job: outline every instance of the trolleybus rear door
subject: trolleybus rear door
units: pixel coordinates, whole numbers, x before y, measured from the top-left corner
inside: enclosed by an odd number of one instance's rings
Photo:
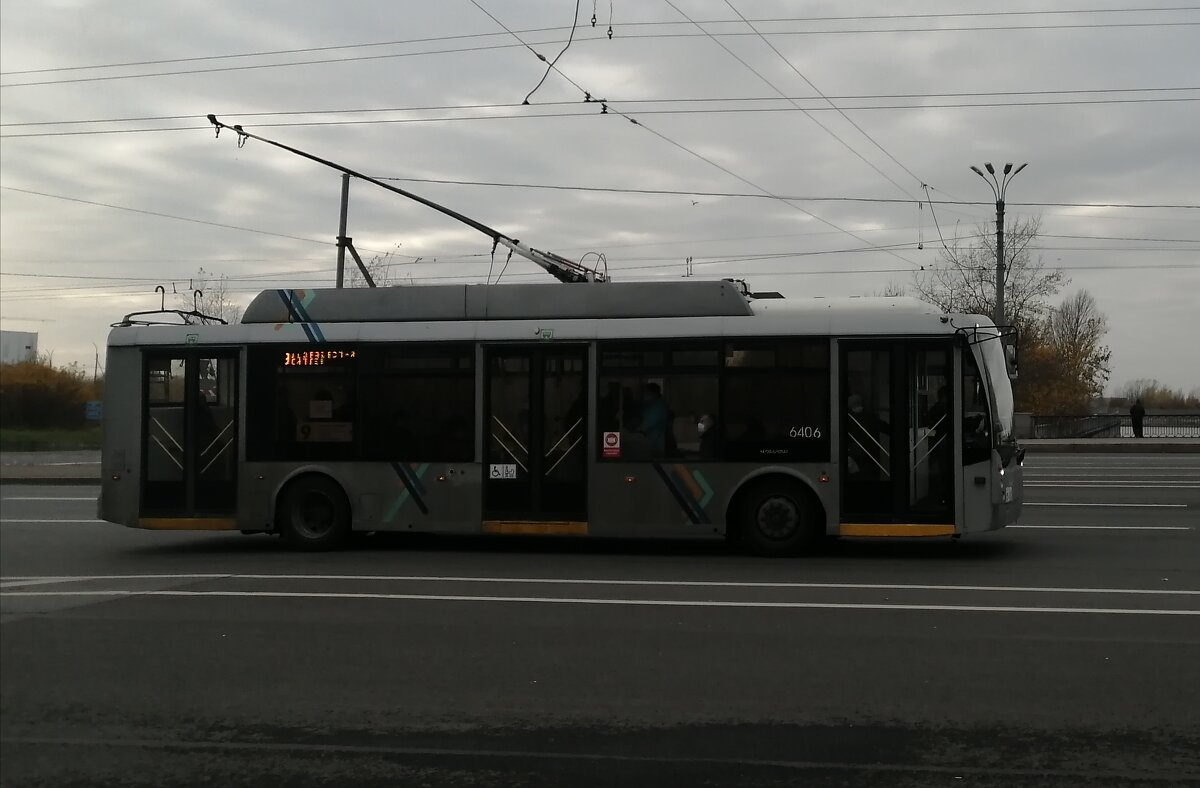
[[[841,346],[841,517],[843,534],[856,534],[855,524],[933,524],[954,531],[954,440],[952,347],[951,343],[842,341]],[[884,529],[863,528],[861,534],[892,534]]]
[[[486,425],[484,504],[485,530],[494,532],[561,533],[583,533],[586,529],[587,489],[587,386],[586,382],[587,350],[585,346],[538,346],[487,348]]]
[[[237,351],[146,353],[144,364],[144,399],[141,515],[153,517],[189,517],[232,514],[236,508],[237,402]]]

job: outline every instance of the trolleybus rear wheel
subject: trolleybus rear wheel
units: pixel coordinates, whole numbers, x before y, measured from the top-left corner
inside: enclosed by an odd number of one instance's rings
[[[290,482],[279,497],[276,519],[277,527],[282,536],[294,547],[305,550],[328,550],[343,546],[350,534],[350,509],[344,492],[338,484],[324,476],[311,475],[300,477]]]
[[[819,503],[808,489],[794,480],[782,478],[761,481],[746,491],[741,502],[739,516],[739,534],[744,545],[755,554],[767,556],[793,555],[810,550],[820,543],[824,534],[824,524]]]

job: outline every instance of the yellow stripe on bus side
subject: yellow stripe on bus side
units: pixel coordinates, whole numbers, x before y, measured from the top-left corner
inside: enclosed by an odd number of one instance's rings
[[[586,536],[588,532],[588,522],[563,521],[483,521],[483,533],[514,535],[563,535]]]
[[[838,535],[854,537],[920,537],[949,536],[955,534],[955,526],[951,524],[903,524],[895,523],[883,524],[841,523],[839,527]]]
[[[233,518],[139,518],[138,527],[146,529],[169,530],[237,530],[237,521]]]

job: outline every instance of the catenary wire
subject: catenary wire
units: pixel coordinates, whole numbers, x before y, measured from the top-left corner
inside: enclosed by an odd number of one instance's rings
[[[846,108],[857,111],[878,110],[910,110],[1060,106],[1139,104],[1164,104],[1200,101],[1198,97],[1181,97],[1039,101],[987,102],[935,104],[867,105]],[[256,124],[261,128],[409,124],[557,118],[592,117],[595,111],[528,113],[504,115],[456,116],[425,118],[404,118],[285,122]],[[807,108],[778,107],[684,109],[651,109],[635,110],[639,116],[771,113],[800,111],[806,113],[836,111],[836,107],[816,106]],[[103,135],[136,133],[210,130],[212,126],[197,125],[193,126],[171,126],[136,129],[109,129],[55,132],[38,132],[0,135],[0,139]],[[620,102],[608,101],[609,109]]]
[[[771,192],[728,168],[618,110],[613,109],[613,113],[650,133],[663,141],[695,158],[699,159],[746,184],[766,194]],[[782,203],[801,212],[820,222],[845,233],[859,242],[871,245],[871,242],[800,206],[785,201]],[[513,32],[502,22],[489,12],[476,0],[469,1],[520,42],[520,36]],[[590,98],[592,94],[584,89],[559,68],[552,64],[551,68],[580,92],[586,98]],[[902,260],[910,265],[915,265],[892,250],[883,250],[888,254]],[[604,109],[610,108],[607,103],[601,102]],[[527,45],[526,47],[537,56],[537,52]]]
[[[106,68],[127,67],[279,55],[432,42],[490,37],[503,35],[498,33],[478,33],[376,42],[261,51],[241,53],[75,66],[22,70],[0,71],[1,76]],[[974,12],[843,16],[821,16],[755,19],[751,21],[767,23],[830,21],[863,21],[893,19],[995,17],[1006,16],[1073,15],[1081,14],[1175,12],[1200,10],[1197,6],[1179,7],[1074,9],[1019,11]],[[663,21],[623,22],[622,28],[671,25],[676,23]],[[566,29],[560,26],[524,29],[520,33],[554,32]],[[714,20],[701,20],[702,24],[730,23],[736,20]]]
[[[24,87],[211,73],[273,68],[367,61],[405,57],[464,53],[516,48],[516,44],[498,44],[414,52],[368,55],[262,64],[251,64],[212,68],[189,69],[120,75],[110,75],[0,84],[0,88]],[[773,36],[786,36],[917,33],[980,32],[1007,32],[1033,30],[1132,28],[1168,28],[1198,26],[1200,22],[1175,21],[1169,22],[1068,24],[1056,25],[1024,25],[957,27],[770,31]],[[696,33],[656,33],[624,35],[623,40],[660,39],[685,39],[703,37]],[[582,42],[599,42],[608,40],[606,36],[584,36],[577,39]],[[755,35],[750,32],[720,32],[722,37]],[[564,43],[562,39],[538,42],[542,46]]]
[[[903,187],[828,126],[823,123],[800,105],[795,99],[788,98],[786,93],[772,82],[763,74],[679,8],[672,0],[663,1],[700,31],[706,34],[709,39],[783,98],[825,132],[900,191],[910,197],[917,199]],[[777,49],[771,47],[785,62],[790,63]],[[792,66],[793,70],[808,82],[807,78]],[[770,47],[770,43],[760,35],[759,37]],[[820,94],[816,87],[809,82],[810,87]],[[736,8],[730,6],[736,13]],[[751,29],[757,31],[751,24]]]
[[[826,98],[839,101],[915,98],[937,98],[1095,94],[1200,91],[1200,86],[1188,87],[1161,87],[1008,91],[834,95]],[[215,113],[222,117],[251,118],[340,114],[366,114],[388,112],[408,112],[513,109],[523,106],[517,103],[493,103],[397,107]],[[197,119],[199,115],[192,114],[41,121],[0,122],[0,127],[46,126]],[[660,104],[764,102],[779,101],[779,97],[763,96],[759,97],[730,96],[722,97],[665,98],[657,99],[611,99],[615,103],[623,105]],[[539,101],[539,107],[562,106],[577,106],[579,101]],[[785,96],[784,99],[813,100],[811,96]]]

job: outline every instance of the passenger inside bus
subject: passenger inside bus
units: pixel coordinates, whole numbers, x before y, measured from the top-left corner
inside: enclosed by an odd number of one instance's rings
[[[953,455],[951,411],[948,385],[942,384],[938,390],[936,401],[930,407],[925,416],[925,422],[927,431],[925,453],[929,459],[930,476],[928,486],[928,502],[935,505],[944,505],[949,499],[952,482]]]
[[[715,427],[715,418],[710,414],[705,413],[701,416],[696,425],[699,436],[699,442],[698,453],[701,458],[712,459],[717,457],[717,437],[718,433]]]
[[[672,420],[670,412],[663,398],[660,386],[652,381],[643,385],[642,402],[638,430],[646,439],[648,449],[652,456],[662,456],[667,453],[669,427]]]

